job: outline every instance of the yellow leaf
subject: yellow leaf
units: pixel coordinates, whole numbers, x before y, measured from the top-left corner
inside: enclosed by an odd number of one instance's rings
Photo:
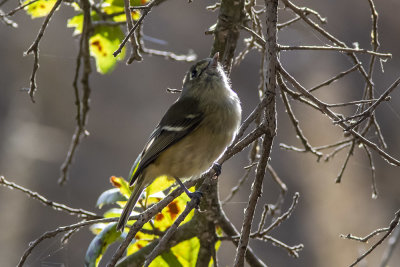
[[[159,177],[153,182],[153,183],[146,188],[146,195],[149,196],[150,196],[156,193],[164,190],[171,186],[175,181],[174,179],[164,175]]]
[[[90,52],[92,56],[96,59],[96,63],[97,71],[103,74],[107,73],[113,70],[118,60],[122,60],[125,55],[125,47],[122,51],[117,57],[114,57],[113,52],[117,50],[124,36],[122,30],[118,27],[113,27],[99,26],[101,27],[96,27],[95,32],[90,39]]]
[[[154,220],[154,226],[160,230],[160,231],[164,231],[169,227],[171,226],[178,216],[182,213],[185,208],[188,201],[190,200],[184,192],[183,194],[174,200],[166,207],[159,213],[155,215]],[[193,217],[194,211],[193,209],[188,215],[183,222],[184,223],[185,223]]]
[[[181,242],[172,248],[170,249],[173,253],[178,259],[181,264],[186,267],[196,266],[197,259],[198,253],[200,246],[200,242],[198,238],[196,237],[191,238],[191,239]]]
[[[43,17],[48,15],[51,10],[54,6],[56,2],[56,0],[40,0],[38,1],[33,3],[29,5],[24,8],[29,15],[33,18]],[[28,0],[23,3],[25,4],[27,3],[31,0]]]

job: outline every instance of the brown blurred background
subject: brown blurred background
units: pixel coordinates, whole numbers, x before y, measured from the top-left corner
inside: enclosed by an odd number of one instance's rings
[[[27,94],[19,89],[28,87],[33,63],[33,56],[22,57],[35,38],[44,19],[31,20],[23,11],[13,17],[20,24],[17,30],[0,24],[0,89],[0,174],[12,181],[39,193],[51,200],[100,213],[95,207],[97,197],[110,186],[109,179],[111,175],[126,176],[132,162],[166,109],[178,96],[164,92],[166,88],[179,88],[185,72],[191,64],[169,61],[161,58],[144,56],[144,61],[127,66],[122,62],[108,75],[93,74],[90,79],[92,90],[88,129],[92,134],[81,143],[70,172],[70,179],[64,187],[58,186],[59,168],[66,155],[75,125],[75,110],[72,84],[78,41],[66,27],[66,20],[73,16],[72,8],[63,5],[53,18],[40,44],[40,66],[37,77],[38,87],[36,104],[32,104]],[[300,192],[300,201],[291,218],[271,234],[291,246],[302,242],[305,246],[298,259],[292,258],[282,249],[258,241],[251,244],[257,253],[270,266],[348,266],[374,242],[365,245],[340,238],[340,234],[352,233],[363,237],[374,229],[387,226],[400,205],[400,190],[399,169],[388,165],[375,154],[379,199],[371,200],[371,181],[368,160],[362,150],[357,149],[346,170],[341,185],[334,182],[347,152],[342,151],[329,163],[317,163],[314,155],[285,151],[278,148],[280,143],[300,146],[278,97],[278,132],[270,161],[289,189],[284,208],[290,206],[292,194]],[[46,231],[79,221],[76,218],[46,207],[18,192],[0,187],[0,266],[14,266],[30,242]],[[147,42],[147,46],[183,54],[192,48],[200,58],[208,56],[213,41],[211,36],[204,36],[205,29],[215,23],[217,14],[204,9],[212,1],[195,1],[189,4],[184,1],[171,0],[154,9],[145,21],[144,30],[146,35],[166,41],[165,45]],[[357,41],[361,48],[370,48],[370,14],[367,0],[313,1],[294,1],[312,8],[328,19],[327,29],[350,46]],[[377,95],[381,93],[400,75],[400,2],[396,0],[376,1],[379,18],[380,51],[393,53],[393,59],[383,64],[385,72],[381,72],[378,63],[374,75]],[[353,66],[346,56],[331,52],[286,52],[281,54],[281,61],[292,74],[307,87],[315,85]],[[93,235],[85,228],[74,235],[67,245],[61,245],[59,237],[43,242],[29,257],[26,266],[82,266],[85,252]],[[233,86],[241,98],[245,118],[257,102],[259,52],[252,51],[238,68],[234,69],[231,76]],[[326,117],[295,103],[294,108],[305,134],[314,146],[324,145],[340,139],[343,135]],[[391,153],[399,158],[400,110],[400,92],[397,88],[392,95],[392,101],[379,106],[377,114]],[[362,93],[363,81],[354,73],[316,94],[329,103],[359,99]],[[325,41],[301,22],[279,33],[279,43],[287,45],[315,44],[324,45]],[[224,165],[220,183],[220,197],[224,199],[244,171],[238,167],[246,165],[247,152],[243,152]],[[239,229],[251,184],[249,180],[236,197],[224,209]],[[259,204],[256,222],[259,218],[263,204],[275,202],[279,189],[267,176],[264,183],[264,193]],[[230,242],[225,241],[219,252],[220,266],[232,265],[234,250]],[[361,266],[378,266],[384,250],[387,246],[385,241]],[[398,246],[391,261],[391,266],[400,266],[400,254]],[[15,1],[10,1],[3,9],[8,10],[16,6]],[[281,9],[280,19],[289,18],[288,13]],[[360,56],[365,65],[369,57]],[[113,246],[106,256],[112,255]]]

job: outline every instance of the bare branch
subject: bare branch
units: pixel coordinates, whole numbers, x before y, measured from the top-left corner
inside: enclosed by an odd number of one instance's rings
[[[301,19],[299,15],[298,17],[297,14],[295,17],[283,23],[277,24],[278,31],[279,30],[280,30],[291,25],[292,24],[300,20]]]
[[[35,103],[34,99],[34,95],[37,87],[36,84],[36,73],[39,67],[39,43],[44,34],[45,31],[51,18],[55,11],[60,5],[62,1],[63,0],[57,0],[53,7],[48,14],[45,19],[34,42],[28,49],[24,54],[27,55],[31,53],[35,54],[34,55],[34,63],[30,81],[30,88],[28,92],[29,95],[33,103]]]
[[[235,257],[234,266],[243,266],[245,255],[249,240],[250,232],[254,215],[255,209],[258,199],[261,195],[262,185],[274,137],[276,133],[276,116],[275,105],[276,85],[277,63],[277,30],[276,26],[277,22],[277,12],[278,0],[273,0],[271,1],[265,1],[267,18],[266,25],[267,29],[266,44],[266,63],[267,61],[266,86],[267,90],[266,95],[267,102],[269,103],[265,111],[266,133],[263,140],[261,156],[256,172],[256,177],[252,186],[252,189],[242,225],[241,234]]]
[[[293,200],[291,205],[287,211],[278,218],[267,228],[258,233],[252,234],[251,237],[260,237],[264,235],[267,235],[269,232],[278,227],[281,223],[285,221],[290,217],[293,212],[295,208],[298,203],[298,200],[300,195],[297,191],[293,196]]]
[[[79,229],[82,227],[95,224],[96,223],[107,223],[114,222],[118,221],[119,218],[115,217],[117,218],[106,218],[84,221],[74,224],[66,226],[61,226],[54,230],[46,232],[37,239],[32,242],[29,243],[29,247],[26,249],[17,266],[22,267],[28,257],[36,246],[46,239],[52,238],[59,234],[60,233],[70,231],[75,229]]]
[[[142,51],[143,53],[152,56],[158,56],[163,57],[166,59],[178,61],[188,62],[192,62],[196,60],[198,56],[191,51],[188,52],[188,54],[176,54],[172,52],[159,50],[142,47],[143,50]]]
[[[282,51],[285,50],[287,51],[292,50],[314,50],[333,51],[337,51],[349,53],[349,52],[354,53],[364,53],[380,57],[384,59],[392,58],[392,54],[388,53],[379,53],[374,51],[366,50],[368,49],[351,48],[347,47],[327,46],[289,46],[279,45],[278,49]],[[357,64],[358,67],[361,64]]]
[[[349,125],[342,121],[340,117],[335,113],[331,111],[325,103],[321,101],[311,94],[301,85],[288,73],[280,65],[280,73],[294,86],[306,97],[310,100],[325,114],[345,130],[348,130],[350,134],[351,134],[361,142],[374,150],[381,155],[383,159],[384,159],[389,163],[400,167],[400,161],[388,154],[377,146],[376,144],[367,139],[358,132],[353,129],[350,129],[349,128]]]
[[[130,58],[127,60],[127,64],[131,64],[134,61],[141,61],[142,57],[139,50],[139,44],[136,36],[134,32],[135,31],[133,31],[129,38],[130,40],[131,46],[132,48]],[[132,16],[130,8],[130,1],[128,0],[124,0],[124,8],[126,20],[126,23],[128,31],[129,31],[134,28],[133,27],[133,23]],[[147,9],[143,9],[145,13]],[[114,52],[114,56],[116,56],[115,54]]]
[[[222,205],[224,205],[230,201],[239,190],[240,188],[248,178],[254,166],[256,166],[258,163],[255,162],[257,157],[258,157],[259,144],[259,139],[255,139],[253,143],[251,149],[249,153],[249,159],[250,165],[246,168],[245,166],[244,168],[246,171],[244,175],[240,178],[237,184],[233,187],[232,188],[230,194],[222,201]]]
[[[376,199],[378,196],[378,192],[376,183],[376,179],[374,162],[372,157],[372,153],[370,151],[367,147],[363,146],[366,153],[368,157],[370,166],[371,173],[372,197],[374,199]]]
[[[297,258],[299,257],[299,256],[298,252],[302,250],[304,247],[304,245],[302,244],[297,245],[293,246],[289,246],[286,244],[270,236],[265,235],[257,238],[258,239],[259,239],[270,242],[276,246],[280,247],[284,249],[288,252],[290,256]]]
[[[226,216],[224,212],[221,208],[220,206],[216,208],[218,209],[213,209],[212,212],[214,212],[214,216],[216,216],[218,225],[221,227],[224,232],[225,233],[229,236],[229,240],[230,240],[236,245],[234,246],[238,246],[238,240],[236,239],[232,239],[232,236],[236,236],[239,237],[239,233],[236,229],[234,225],[232,223]],[[266,266],[255,254],[251,248],[252,247],[248,247],[246,251],[245,257],[250,266],[259,267],[264,267]]]
[[[355,118],[362,117],[361,119],[360,119],[349,127],[353,128],[362,122],[365,118],[369,117],[381,102],[385,101],[390,94],[400,83],[400,77],[390,86],[385,91],[370,107],[361,113],[353,116],[348,117],[344,119],[339,120],[338,122],[348,121]]]
[[[192,198],[190,202],[186,205],[185,209],[174,222],[169,228],[161,239],[157,245],[146,259],[145,263],[144,264],[145,267],[149,266],[152,261],[159,255],[161,251],[165,250],[165,248],[171,237],[174,235],[180,224],[195,207],[198,206],[200,199],[198,198]]]
[[[357,65],[355,65],[351,68],[347,70],[342,72],[328,80],[310,89],[309,92],[312,92],[322,87],[329,85],[333,82],[341,78],[357,69],[359,67],[358,63]]]
[[[84,19],[80,42],[79,50],[76,62],[76,67],[73,84],[75,98],[75,102],[77,110],[76,121],[77,119],[77,125],[68,151],[67,156],[60,169],[61,173],[58,182],[60,185],[64,185],[68,178],[68,172],[77,148],[80,142],[82,136],[88,136],[89,132],[85,129],[90,107],[89,104],[91,89],[89,85],[89,78],[91,71],[89,45],[89,41],[92,28],[90,4],[88,0],[82,0],[83,10],[83,15]],[[78,85],[78,81],[81,64],[81,59],[83,63],[83,71],[81,80],[82,88],[82,99],[80,99]]]
[[[326,162],[327,162],[331,159],[339,152],[345,148],[351,145],[352,145],[353,142],[349,142],[351,141],[348,142],[343,144],[336,147],[331,153],[327,154],[324,160]]]
[[[4,14],[0,14],[0,17],[12,16],[13,15],[20,10],[23,9],[28,6],[38,1],[39,0],[32,0],[30,1],[20,5],[14,9],[10,11],[9,12]]]
[[[244,5],[245,1],[243,0],[238,1],[234,0],[225,0],[221,2],[220,11],[218,16],[218,20],[214,32],[213,30],[214,37],[214,41],[213,46],[211,50],[210,56],[213,56],[216,52],[220,52],[221,63],[225,68],[226,74],[230,74],[231,69],[238,38],[239,38],[239,31],[238,27],[242,24],[242,20],[245,18]]]
[[[388,246],[383,255],[380,267],[387,267],[390,259],[393,253],[395,247],[399,241],[400,233],[400,227],[396,227],[393,234],[388,240]]]
[[[76,215],[81,218],[90,219],[97,219],[102,217],[92,212],[81,209],[77,209],[66,206],[66,205],[51,201],[46,198],[38,193],[30,190],[14,183],[12,182],[7,181],[3,176],[0,176],[0,185],[2,185],[9,188],[18,190],[24,193],[30,197],[31,198],[37,200],[46,206],[48,206],[54,209],[59,211],[63,211],[71,215]]]
[[[134,32],[138,26],[142,23],[145,18],[154,6],[158,5],[164,1],[166,0],[153,0],[145,6],[144,5],[141,9],[143,10],[142,13],[141,17],[140,17],[132,28],[130,28],[129,32],[125,37],[121,43],[118,49],[113,53],[114,57],[121,53],[122,49],[125,45],[128,40]],[[136,9],[139,7],[135,7]],[[130,12],[129,15],[130,17]]]
[[[297,135],[300,139],[305,149],[305,152],[310,152],[315,155],[317,156],[317,161],[319,161],[323,154],[322,153],[317,151],[310,145],[308,140],[307,139],[304,135],[299,125],[299,122],[295,116],[288,99],[286,93],[282,90],[281,89],[281,93],[282,99],[284,104],[288,115],[295,129]]]
[[[311,28],[315,30],[328,40],[334,44],[341,47],[348,48],[345,43],[341,41],[325,30],[319,25],[306,16],[308,15],[304,12],[304,8],[301,8],[293,4],[291,1],[287,0],[282,0],[285,6],[292,10],[293,12],[301,17],[304,22],[308,24]],[[355,65],[359,65],[358,69],[368,84],[369,86],[373,87],[373,85],[372,81],[371,81],[361,63],[357,57],[354,53],[348,53],[349,57],[351,58]]]
[[[350,158],[353,154],[356,143],[354,139],[353,141],[346,157],[346,158],[338,175],[335,182],[338,183],[340,183],[344,172],[346,168]]]
[[[378,246],[391,234],[396,227],[398,227],[399,222],[400,218],[400,210],[398,210],[395,214],[394,218],[391,222],[389,226],[390,227],[385,228],[386,234],[381,238],[373,245],[372,244],[371,248],[362,255],[356,259],[356,261],[350,265],[350,267],[354,266],[367,256]],[[383,232],[383,229],[379,229],[377,230],[376,230],[366,237],[364,239],[367,238],[367,240],[374,235],[375,235],[379,232]],[[362,241],[363,239],[364,238],[358,238]],[[356,239],[354,237],[350,239]]]

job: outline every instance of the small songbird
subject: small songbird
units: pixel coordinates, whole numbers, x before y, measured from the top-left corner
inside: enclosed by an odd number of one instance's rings
[[[164,175],[177,181],[185,190],[189,197],[193,197],[195,193],[190,193],[179,179],[197,178],[211,167],[213,162],[217,160],[232,141],[239,127],[241,119],[241,110],[240,101],[236,93],[231,89],[229,81],[219,61],[219,56],[217,52],[213,58],[207,58],[196,63],[188,71],[183,81],[182,93],[178,99],[167,111],[155,129],[150,136],[146,145],[131,169],[130,178],[131,176],[130,186],[134,185],[133,191],[123,210],[117,226],[117,230],[122,230],[126,223],[143,190],[158,177]]]

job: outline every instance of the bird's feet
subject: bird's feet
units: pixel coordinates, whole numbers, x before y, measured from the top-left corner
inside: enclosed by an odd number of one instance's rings
[[[200,201],[203,195],[204,194],[200,191],[198,191],[192,192],[189,191],[187,192],[186,193],[191,200],[195,201],[196,205],[196,209],[200,208],[199,207]]]

